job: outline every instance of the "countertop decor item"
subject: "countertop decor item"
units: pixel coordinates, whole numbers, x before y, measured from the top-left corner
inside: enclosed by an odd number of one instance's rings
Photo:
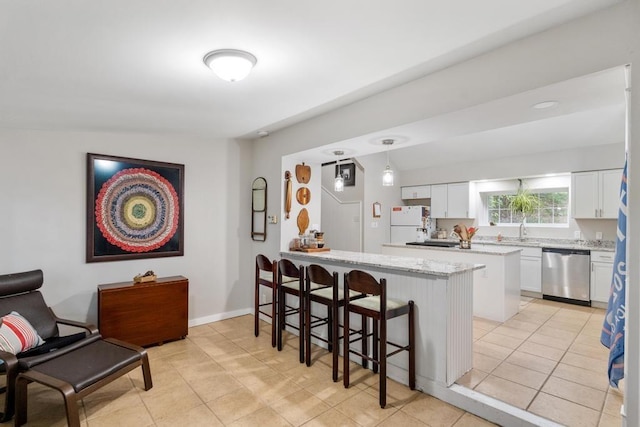
[[[456,224],[453,229],[453,233],[459,237],[460,241],[460,249],[471,249],[471,238],[475,235],[477,231],[477,227],[471,227],[467,228],[465,224]]]
[[[157,277],[153,271],[149,269],[145,274],[141,275],[139,274],[134,277],[134,283],[143,283],[147,282],[156,281]]]

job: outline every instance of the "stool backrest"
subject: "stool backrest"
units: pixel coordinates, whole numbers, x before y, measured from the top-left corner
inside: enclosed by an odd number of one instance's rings
[[[265,271],[272,271],[273,269],[273,264],[269,259],[269,258],[264,255],[260,254],[259,253],[256,257],[256,265],[258,269]]]
[[[290,260],[286,259],[281,259],[278,263],[278,282],[282,284],[282,278],[283,276],[300,279],[303,271],[302,267],[298,268]]]
[[[379,283],[373,276],[366,272],[358,270],[353,270],[348,273],[345,273],[344,279],[345,283],[345,294],[348,294],[348,290],[351,290],[370,295],[376,296],[386,294],[386,279],[382,278]]]
[[[332,274],[327,271],[324,267],[315,264],[311,264],[306,268],[307,272],[306,276],[308,282],[320,285],[326,287],[330,286],[334,286],[334,275],[337,280],[337,273]]]

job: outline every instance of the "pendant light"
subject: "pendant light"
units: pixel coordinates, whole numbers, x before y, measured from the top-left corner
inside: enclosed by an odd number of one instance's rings
[[[340,162],[339,157],[336,163],[337,173],[334,182],[334,191],[337,192],[343,192],[344,190],[344,179],[340,170],[339,166]],[[338,150],[337,150],[333,152],[335,156],[340,156],[344,155],[344,151]]]
[[[390,166],[389,161],[389,147],[394,144],[394,139],[385,139],[381,141],[383,145],[387,146],[387,164],[383,172],[382,178],[382,182],[383,186],[394,186],[394,173]]]

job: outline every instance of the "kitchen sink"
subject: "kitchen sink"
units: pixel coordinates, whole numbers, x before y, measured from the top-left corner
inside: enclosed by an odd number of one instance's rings
[[[458,242],[443,240],[428,240],[430,241],[420,242],[409,242],[405,244],[408,245],[423,246],[438,247],[455,247],[459,245],[459,243]]]

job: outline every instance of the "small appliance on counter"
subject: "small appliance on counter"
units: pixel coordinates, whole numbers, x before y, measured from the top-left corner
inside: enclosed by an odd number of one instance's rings
[[[403,243],[420,241],[424,241],[429,239],[434,229],[433,223],[430,217],[430,206],[395,206],[391,208],[390,220],[391,226],[391,233],[390,243]]]

